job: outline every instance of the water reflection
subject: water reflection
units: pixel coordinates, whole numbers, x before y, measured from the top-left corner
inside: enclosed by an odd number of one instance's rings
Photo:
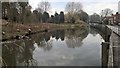
[[[30,66],[31,64],[31,66],[37,63],[35,61],[33,58],[33,55],[32,55],[35,48],[33,46],[32,40],[23,40],[25,41],[21,40],[21,41],[17,41],[13,43],[4,43],[2,47],[2,56],[5,62],[5,65],[10,66],[22,66],[20,65],[25,66]]]
[[[66,33],[66,40],[65,40],[67,45],[69,48],[73,48],[78,47],[82,45],[82,41],[86,36],[87,38],[88,33],[87,30],[84,30],[75,29],[71,30],[67,30]]]
[[[47,51],[51,50],[52,46],[52,41],[47,41],[45,39],[42,41],[38,43],[40,44],[36,46],[43,48],[46,52]]]
[[[86,48],[86,44],[82,41],[84,40],[89,36],[90,36],[87,29],[85,31],[85,29],[83,30],[78,28],[76,29],[71,29],[59,30],[53,31],[46,33],[34,35],[31,36],[31,39],[25,40],[21,40],[11,43],[3,43],[3,47],[2,56],[6,63],[5,64],[5,65],[12,66],[33,66],[50,65],[81,65],[79,64],[87,65],[87,63],[83,64],[83,62],[86,62],[88,61],[86,60],[83,61],[82,58],[85,59],[84,57],[85,57],[83,52]],[[83,48],[81,47],[80,49],[80,46],[83,46]],[[93,45],[97,44],[95,43],[96,44],[91,44]],[[91,32],[94,33],[94,32],[95,31]],[[87,42],[88,44],[90,43],[88,42]],[[96,47],[99,48],[99,46]],[[85,56],[87,54],[86,52]],[[82,62],[79,61],[82,60]],[[95,33],[97,36],[96,32]],[[73,48],[75,49],[70,49]],[[90,64],[89,62],[88,65]],[[97,38],[99,38],[98,36]],[[88,38],[87,40],[89,40]],[[98,45],[100,45],[99,43]],[[71,64],[70,62],[71,60]],[[88,51],[89,53],[89,50]],[[73,62],[75,63],[72,63]],[[77,62],[79,63],[76,63]]]
[[[57,39],[55,40],[62,39],[60,40],[64,41],[65,35],[65,30],[58,30],[51,32],[52,39],[53,38]]]
[[[89,33],[92,34],[94,36],[95,36],[99,33],[96,31],[99,31],[93,28],[92,31],[90,28]],[[92,28],[92,27],[91,26],[91,28]]]

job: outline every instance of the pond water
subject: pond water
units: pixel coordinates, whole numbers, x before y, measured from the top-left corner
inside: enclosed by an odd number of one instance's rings
[[[11,42],[6,42],[2,43],[2,57],[4,60],[4,65],[13,66],[101,66],[102,61],[101,52],[102,48],[101,43],[104,41],[101,35],[95,30],[91,28],[85,29],[76,28],[74,29],[65,29],[52,31],[45,33],[43,33],[32,35],[30,39],[23,40],[19,40]]]

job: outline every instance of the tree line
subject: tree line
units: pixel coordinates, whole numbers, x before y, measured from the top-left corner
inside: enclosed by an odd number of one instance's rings
[[[22,23],[27,22],[31,22],[31,18],[33,17],[31,10],[32,7],[27,3],[29,2],[2,2],[2,19],[9,20],[7,21],[14,22],[21,22]]]
[[[2,19],[3,19],[7,20],[11,22],[22,23],[22,24],[27,23],[34,22],[45,23],[49,22],[50,23],[62,23],[66,22],[71,23],[79,23],[79,21],[81,21],[88,22],[89,18],[89,15],[84,11],[82,9],[83,6],[82,5],[80,2],[69,2],[67,3],[65,9],[66,13],[65,15],[63,11],[60,11],[60,13],[55,12],[55,14],[53,15],[51,15],[47,12],[49,12],[51,8],[51,4],[48,2],[41,2],[39,3],[37,8],[35,10],[31,11],[32,7],[30,6],[28,2],[2,2]]]
[[[113,10],[109,9],[111,8],[106,8],[102,10],[101,10],[100,14],[94,13],[91,15],[90,16],[90,22],[93,23],[102,23],[100,24],[104,23],[102,24],[108,24],[109,20],[109,17],[113,14]]]

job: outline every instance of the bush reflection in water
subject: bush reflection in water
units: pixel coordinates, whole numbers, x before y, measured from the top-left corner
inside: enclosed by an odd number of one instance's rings
[[[82,45],[82,41],[86,36],[87,38],[88,32],[88,30],[76,28],[77,29],[73,29],[59,30],[53,31],[46,33],[39,34],[33,35],[32,34],[31,39],[22,40],[18,40],[14,42],[7,43],[3,43],[2,46],[2,57],[4,60],[5,61],[4,66],[37,66],[37,61],[33,59],[33,51],[34,51],[36,46],[33,45],[36,44],[37,44],[37,47],[43,48],[44,51],[48,51],[52,49],[52,40],[50,39],[54,39],[53,38],[57,40],[65,41],[67,45],[68,48],[72,48],[79,47]]]

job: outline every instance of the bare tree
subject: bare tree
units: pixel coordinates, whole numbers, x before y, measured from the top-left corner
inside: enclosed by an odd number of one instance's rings
[[[79,2],[68,2],[66,5],[66,9],[65,7],[66,12],[73,14],[82,10],[82,4]]]
[[[78,17],[81,17],[77,15],[82,12],[82,4],[79,2],[68,2],[66,5],[65,10],[67,13],[65,16],[67,22],[74,23],[75,23],[76,20],[81,19]]]
[[[40,8],[39,7],[35,9],[37,10],[37,11],[41,13],[45,12]]]
[[[113,12],[114,11],[108,8],[107,8],[103,10],[102,10],[100,14],[101,16],[101,21],[105,21],[103,20],[108,16],[112,15]]]
[[[43,1],[45,2],[40,2],[38,5],[38,9],[43,12],[44,12],[47,11],[45,12],[50,11],[50,7],[51,9],[50,5],[51,6],[49,2]]]
[[[114,10],[112,10],[108,8],[107,8],[103,10],[102,10],[100,14],[102,15],[100,16],[106,17],[111,15],[113,11]]]

